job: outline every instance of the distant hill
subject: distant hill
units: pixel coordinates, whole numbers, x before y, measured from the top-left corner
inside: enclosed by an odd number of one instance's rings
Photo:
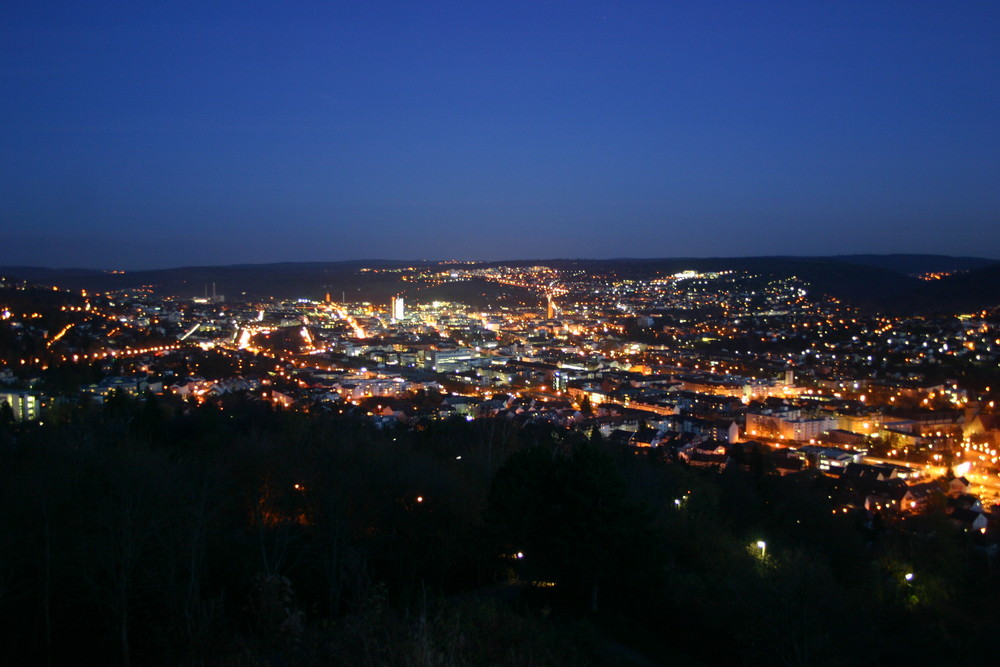
[[[610,259],[555,259],[489,263],[495,265],[546,265],[561,269],[598,273],[614,272],[617,276],[639,278],[688,270],[710,271],[735,270],[776,277],[796,276],[811,285],[812,290],[869,309],[887,312],[968,312],[1000,305],[1000,263],[986,258],[899,254],[895,255],[856,255],[823,257],[662,258]],[[340,262],[315,262],[195,267],[114,273],[83,269],[54,269],[34,267],[0,267],[0,275],[68,288],[101,291],[147,286],[164,295],[188,298],[211,292],[214,283],[216,291],[231,300],[250,298],[322,298],[327,292],[336,300],[380,302],[399,292],[412,298],[471,297],[487,302],[506,296],[482,283],[416,292],[414,285],[400,282],[394,269],[410,266],[436,267],[436,261],[357,260]],[[925,281],[913,277],[922,273],[961,271],[942,280]],[[518,293],[519,301],[530,295]],[[361,267],[376,270],[360,272]]]
[[[888,255],[848,255],[836,256],[831,259],[854,264],[861,264],[886,269],[900,273],[915,275],[937,272],[969,271],[986,267],[997,263],[997,260],[973,257],[957,257],[938,255],[914,254],[892,254]]]
[[[322,298],[327,292],[339,299],[342,293],[350,301],[381,300],[386,293],[392,294],[400,289],[395,274],[374,272],[358,273],[361,268],[388,269],[435,264],[431,262],[408,262],[388,260],[341,261],[186,267],[117,273],[90,270],[70,269],[64,270],[33,267],[0,267],[0,274],[19,279],[57,285],[64,288],[106,291],[148,286],[160,295],[187,298],[206,295],[214,290],[232,300],[269,297],[284,298]]]
[[[795,276],[809,283],[814,291],[856,304],[877,308],[897,294],[920,288],[921,281],[900,272],[875,266],[845,262],[835,258],[806,258],[775,256],[771,257],[656,259],[577,260],[567,263],[565,268],[613,270],[623,277],[639,277],[650,272],[671,273],[687,270],[710,271],[734,270],[778,277]],[[561,266],[557,261],[541,262],[552,266]]]
[[[796,276],[810,284],[812,290],[873,311],[906,313],[967,312],[1000,306],[1000,261],[982,258],[924,255],[855,255],[826,257],[791,257],[695,258],[532,261],[525,264],[543,264],[559,268],[612,270],[624,277],[636,277],[656,271],[670,273],[686,270],[712,271],[739,270],[763,275]],[[942,280],[926,281],[913,277],[920,273],[962,271]]]
[[[939,280],[923,281],[917,288],[897,295],[895,309],[907,312],[973,312],[994,307],[1000,305],[1000,262],[985,267],[963,273],[959,273]]]

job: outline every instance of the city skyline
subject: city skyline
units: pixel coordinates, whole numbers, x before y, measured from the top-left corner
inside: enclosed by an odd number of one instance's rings
[[[357,5],[226,3],[209,8],[189,3],[135,7],[106,1],[79,8],[43,3],[12,3],[3,8],[0,124],[6,129],[0,171],[0,209],[5,229],[0,264],[122,269],[348,259],[510,259],[927,253],[993,257],[1000,241],[997,83],[1000,79],[1000,10],[993,4],[839,3],[835,6],[720,2],[695,6],[558,2],[471,9],[458,3]]]

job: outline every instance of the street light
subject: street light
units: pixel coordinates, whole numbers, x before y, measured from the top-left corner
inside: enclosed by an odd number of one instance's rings
[[[761,551],[761,559],[765,558],[766,554],[766,544],[765,542],[761,540],[762,541],[757,541],[756,545]]]
[[[908,582],[912,581],[915,575],[911,572],[904,574],[904,580]]]

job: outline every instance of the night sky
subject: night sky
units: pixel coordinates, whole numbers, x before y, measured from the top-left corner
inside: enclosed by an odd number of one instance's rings
[[[307,260],[717,256],[920,252],[1000,257],[1000,1],[907,1],[553,2],[322,1],[65,2],[5,0],[0,12],[0,264],[126,268]]]

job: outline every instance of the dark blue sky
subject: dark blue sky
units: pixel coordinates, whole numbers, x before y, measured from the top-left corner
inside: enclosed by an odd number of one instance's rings
[[[67,2],[6,0],[0,8],[0,264],[141,268],[202,264],[367,258],[526,258],[926,252],[1000,257],[1000,1],[934,1],[528,2],[396,1]]]

